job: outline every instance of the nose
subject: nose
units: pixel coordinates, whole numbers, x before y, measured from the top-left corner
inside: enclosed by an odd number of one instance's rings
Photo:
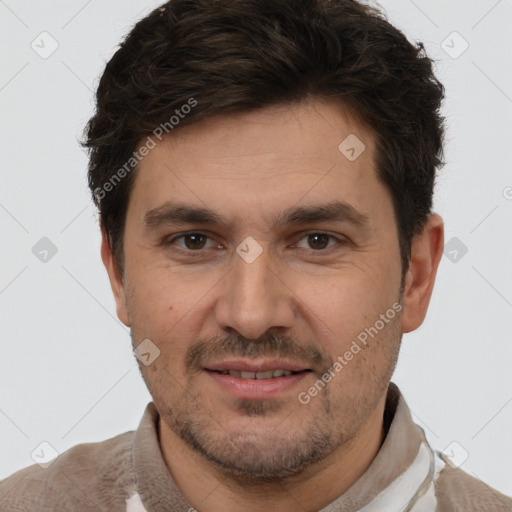
[[[269,329],[287,330],[292,327],[296,310],[294,306],[294,297],[290,285],[286,283],[284,275],[278,270],[279,264],[272,260],[268,249],[264,248],[262,253],[253,261],[249,263],[236,253],[233,256],[233,261],[231,270],[222,281],[222,286],[215,310],[216,322],[220,328],[229,332],[234,330],[247,339],[258,339]]]

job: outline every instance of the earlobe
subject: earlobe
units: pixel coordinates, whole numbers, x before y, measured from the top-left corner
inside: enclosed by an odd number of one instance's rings
[[[130,326],[130,322],[126,302],[125,289],[122,276],[114,257],[105,231],[102,225],[101,230],[102,241],[101,244],[101,257],[106,269],[110,282],[116,304],[117,317],[127,326]]]
[[[402,327],[404,333],[417,329],[423,322],[427,312],[433,289],[437,271],[443,253],[444,243],[444,227],[442,218],[436,214],[430,214],[422,232],[414,237],[412,242],[410,263],[406,278],[403,301],[404,311],[402,318]]]

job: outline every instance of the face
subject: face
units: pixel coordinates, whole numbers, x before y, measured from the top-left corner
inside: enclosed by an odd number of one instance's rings
[[[371,133],[351,120],[338,105],[316,102],[292,107],[274,107],[235,116],[212,118],[169,135],[142,160],[138,169],[127,212],[124,237],[125,268],[122,281],[110,265],[109,272],[122,321],[131,327],[134,348],[148,339],[151,364],[138,364],[161,417],[161,436],[185,444],[221,470],[237,478],[272,480],[296,474],[342,449],[367,423],[385,394],[396,360],[404,325],[404,311],[400,289],[402,273],[396,225],[390,193],[377,178],[374,160],[374,139]],[[354,134],[366,147],[355,160],[361,146],[354,146]],[[338,147],[349,135],[353,145]]]

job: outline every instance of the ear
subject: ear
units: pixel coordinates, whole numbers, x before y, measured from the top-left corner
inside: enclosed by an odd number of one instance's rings
[[[130,326],[130,322],[126,302],[125,289],[122,275],[114,258],[104,227],[102,225],[101,230],[102,239],[101,246],[101,257],[107,271],[114,296],[116,304],[117,316],[126,326]]]
[[[433,289],[437,270],[444,250],[444,227],[442,218],[436,214],[430,214],[422,232],[414,237],[412,243],[410,264],[406,277],[403,302],[404,310],[402,318],[402,327],[404,333],[410,332],[418,328],[423,322],[426,315]]]

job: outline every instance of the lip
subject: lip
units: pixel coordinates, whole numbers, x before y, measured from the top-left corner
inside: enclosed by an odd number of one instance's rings
[[[212,371],[205,371],[206,374],[225,391],[229,393],[234,397],[240,399],[249,399],[256,400],[269,399],[287,391],[294,387],[312,372],[303,372],[291,375],[268,379],[243,379],[229,375],[225,375]]]
[[[302,364],[284,360],[282,359],[264,359],[251,361],[240,359],[229,359],[208,364],[205,368],[206,370],[219,372],[228,370],[232,370],[254,372],[261,372],[279,370],[286,370],[295,372],[299,372],[312,369]]]
[[[224,363],[210,366],[219,366],[221,372],[226,369],[244,371],[250,371],[254,372],[258,371],[283,370],[298,371],[301,373],[269,379],[244,379],[220,373],[212,368],[205,368],[204,371],[207,376],[225,392],[229,393],[232,397],[247,400],[266,400],[273,398],[290,390],[295,387],[312,372],[310,371],[300,371],[305,368],[299,368],[295,365],[288,364],[283,366],[273,367],[269,363],[260,365],[245,362],[245,364],[239,364],[225,368]]]
[[[251,361],[239,359],[232,359],[208,364],[204,371],[207,376],[225,392],[238,399],[257,400],[269,399],[289,391],[296,386],[312,372],[304,365],[283,360],[273,359],[268,359],[256,361]],[[301,372],[290,375],[267,379],[247,379],[219,373],[228,370],[255,372],[273,371],[278,369]]]

